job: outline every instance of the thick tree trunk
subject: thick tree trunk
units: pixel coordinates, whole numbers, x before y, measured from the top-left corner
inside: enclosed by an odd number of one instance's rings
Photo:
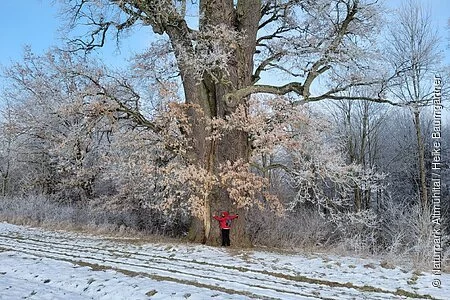
[[[222,0],[210,1],[204,0],[199,3],[203,17],[200,23],[200,31],[206,26],[215,25],[224,25],[245,35],[244,40],[234,51],[234,58],[230,60],[226,73],[221,70],[213,70],[215,77],[221,79],[218,81],[205,73],[200,82],[196,81],[188,70],[181,68],[185,94],[187,102],[197,104],[203,111],[203,117],[193,109],[190,114],[192,129],[192,157],[198,165],[213,174],[217,174],[221,165],[228,161],[233,162],[240,160],[245,162],[249,160],[250,150],[247,133],[239,130],[233,130],[226,132],[220,140],[212,141],[206,139],[209,133],[206,128],[206,120],[214,117],[223,118],[235,112],[236,107],[228,107],[225,102],[225,95],[236,89],[249,85],[253,74],[253,56],[256,47],[255,43],[259,19],[260,4],[259,0],[240,1],[235,8],[232,0]],[[230,198],[225,187],[218,186],[212,189],[208,199],[204,199],[205,212],[202,221],[199,217],[193,219],[189,234],[189,239],[196,242],[201,242],[213,245],[218,245],[220,240],[220,232],[216,220],[211,223],[212,213],[226,210],[232,213],[239,213],[239,218],[233,221],[231,236],[232,245],[241,247],[250,246],[250,241],[245,229],[245,211],[238,209],[236,204]],[[243,98],[241,103],[246,104],[247,100]]]

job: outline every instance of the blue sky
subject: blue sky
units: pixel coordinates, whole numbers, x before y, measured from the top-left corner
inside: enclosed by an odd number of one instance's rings
[[[0,36],[1,40],[0,55],[0,66],[7,66],[16,61],[21,59],[25,45],[29,45],[35,54],[41,54],[53,46],[62,46],[63,42],[60,31],[63,21],[59,12],[59,8],[55,3],[59,1],[49,0],[2,0],[0,3]],[[142,33],[136,33],[125,40],[121,45],[119,52],[114,40],[109,41],[106,47],[98,52],[112,64],[116,64],[130,56],[137,51],[145,48],[149,38]]]
[[[1,10],[0,23],[0,35],[1,39],[0,60],[0,64],[7,64],[11,59],[16,60],[20,58],[22,53],[23,45],[28,44],[32,44],[34,49],[41,51],[47,48],[51,44],[56,43],[56,28],[58,25],[58,21],[55,17],[55,10],[43,1],[33,0],[16,0],[14,1],[2,1],[0,5]]]
[[[10,65],[12,61],[19,61],[22,55],[24,45],[30,45],[33,51],[38,54],[42,53],[51,46],[58,45],[63,45],[59,35],[58,29],[62,23],[61,19],[58,15],[58,8],[51,4],[58,1],[46,0],[3,0],[0,4],[0,36],[1,40],[0,55],[0,65],[5,66]],[[145,47],[149,39],[148,35],[138,33],[129,38],[121,44],[120,53],[117,53],[117,49],[114,42],[110,42],[106,48],[99,53],[111,64],[119,64],[125,58]],[[450,44],[449,43],[450,32],[447,28],[450,15],[450,1],[446,0],[420,0],[431,6],[436,24],[441,30],[446,45]],[[395,7],[402,1],[400,0],[385,0],[390,6]],[[448,54],[445,60],[450,61]],[[450,52],[448,46],[446,53]]]

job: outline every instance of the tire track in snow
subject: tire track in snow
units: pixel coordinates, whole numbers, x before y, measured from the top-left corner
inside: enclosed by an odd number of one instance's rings
[[[302,278],[302,280],[298,280],[295,275],[289,275],[261,270],[255,270],[243,267],[236,267],[213,264],[214,270],[211,272],[210,264],[202,262],[190,261],[183,259],[177,259],[182,263],[183,271],[171,269],[172,272],[184,274],[185,268],[187,264],[196,265],[189,268],[203,271],[207,271],[207,274],[191,273],[186,273],[195,277],[202,277],[206,279],[215,279],[221,282],[234,283],[241,285],[243,279],[257,282],[247,284],[253,288],[264,289],[286,294],[284,298],[290,294],[297,295],[304,297],[312,297],[315,299],[329,299],[325,297],[318,297],[317,291],[324,287],[329,288],[328,284],[334,286],[334,292],[339,292],[344,295],[348,296],[350,287],[346,284],[322,280],[323,284],[314,283],[315,279]],[[129,266],[136,267],[147,267],[164,271],[168,271],[167,264],[178,267],[181,265],[172,263],[169,260],[178,260],[170,256],[166,257],[157,256],[166,262],[159,262],[165,265],[163,268],[149,264],[143,265],[130,262]],[[134,252],[120,251],[123,255],[123,259],[127,260],[136,259],[140,262],[137,256],[143,256],[150,257],[151,261],[146,261],[146,263],[154,263],[155,256],[151,254],[145,254]],[[106,252],[106,255],[117,252],[116,249],[111,250],[109,249],[93,247],[83,247],[82,250],[90,248],[97,251]],[[27,238],[26,244],[32,244],[28,241],[32,240],[39,245],[44,242],[35,239]],[[68,248],[63,247],[62,250],[70,250],[72,253],[74,249],[72,244],[65,244]],[[301,290],[310,290],[309,293],[292,292],[292,289]],[[98,258],[85,256],[84,257],[76,256],[80,258],[98,260]],[[102,262],[113,262],[117,263],[117,260],[109,261],[102,257]],[[373,294],[373,299],[386,299],[386,297],[377,297]],[[217,277],[218,269],[220,269],[221,277]],[[229,276],[222,278],[224,273]],[[236,282],[235,278],[242,279]],[[264,282],[263,287],[259,282]],[[53,241],[51,245],[57,245]],[[250,276],[246,274],[252,274],[255,276]],[[198,268],[199,265],[205,268]],[[19,239],[24,239],[24,237],[19,237]],[[120,264],[124,264],[121,260]],[[60,255],[60,252],[55,253]]]
[[[267,284],[263,285],[258,283],[269,279],[247,277],[245,281],[236,281],[231,278],[219,278],[214,270],[207,273],[186,272],[184,266],[181,270],[176,268],[169,268],[165,265],[159,266],[146,261],[145,264],[133,262],[129,262],[130,258],[124,258],[129,261],[126,264],[119,259],[110,259],[103,257],[97,257],[79,254],[78,251],[72,254],[54,251],[44,247],[35,248],[36,244],[28,243],[22,243],[10,238],[10,243],[0,243],[2,247],[36,256],[42,256],[53,259],[69,261],[75,263],[85,263],[95,265],[103,266],[127,272],[131,272],[164,278],[180,281],[180,278],[186,285],[190,283],[197,286],[201,284],[216,290],[227,290],[232,293],[246,295],[250,294],[257,298],[266,299],[281,299],[279,298],[273,298],[273,294],[278,295],[284,299],[305,299],[305,296],[312,300],[314,295],[291,291],[279,286]],[[222,285],[225,283],[229,286],[231,282],[234,289],[228,289]],[[299,289],[298,288],[302,287],[294,282],[290,287]],[[256,280],[258,284],[247,283],[249,279]],[[243,274],[235,274],[233,277],[241,278]],[[58,249],[53,243],[51,249]],[[284,285],[288,283],[272,282]],[[70,250],[73,252],[74,249],[69,249],[65,248],[62,250]],[[150,272],[150,270],[158,270],[155,272]],[[205,283],[212,280],[211,284]],[[246,291],[241,294],[240,291]]]
[[[160,263],[165,265],[182,266],[186,268],[189,264],[191,269],[195,269],[205,271],[210,271],[213,266],[215,269],[214,274],[219,270],[221,274],[224,274],[234,276],[238,273],[240,277],[244,277],[249,279],[264,280],[265,282],[269,282],[285,284],[289,284],[290,282],[286,280],[280,281],[286,274],[272,272],[270,275],[261,270],[254,269],[243,267],[226,266],[209,262],[176,258],[170,255],[165,256],[138,252],[125,251],[114,248],[109,249],[104,247],[103,248],[88,246],[83,246],[65,243],[54,243],[54,240],[51,244],[60,249],[72,251],[76,249],[84,251],[90,249],[99,253],[113,257],[118,256],[123,257],[128,260],[133,259],[146,259],[147,262]],[[47,243],[38,239],[27,238],[27,244],[31,244],[30,241],[40,245]],[[0,235],[0,237],[8,238],[8,236]],[[254,276],[250,276],[246,274],[254,274]],[[174,261],[178,262],[180,263],[174,263]],[[275,279],[271,278],[269,277],[275,277]],[[256,277],[262,275],[262,277]]]

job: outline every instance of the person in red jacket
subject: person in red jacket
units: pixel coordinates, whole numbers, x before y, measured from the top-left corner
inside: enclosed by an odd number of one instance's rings
[[[222,246],[230,246],[230,236],[231,220],[238,218],[238,214],[234,215],[229,215],[228,211],[223,211],[225,212],[222,212],[221,216],[214,215],[213,218],[218,221],[219,221],[219,225],[221,230],[222,242]]]

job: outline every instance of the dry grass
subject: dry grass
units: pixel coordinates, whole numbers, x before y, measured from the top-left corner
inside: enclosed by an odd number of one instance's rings
[[[54,203],[45,197],[41,196],[28,196],[30,197],[0,198],[0,221],[5,221],[12,224],[68,231],[97,235],[120,242],[140,244],[150,243],[181,242],[182,240],[153,232],[148,230],[139,230],[133,221],[134,216],[128,216],[125,214],[119,214],[103,212],[99,214],[98,212],[93,212],[88,209],[71,205]],[[127,222],[129,226],[125,225]]]
[[[251,212],[248,217],[248,228],[252,241],[255,245],[273,248],[294,249],[298,248],[314,250],[326,248],[327,239],[333,235],[333,228],[323,221],[319,215],[306,211],[300,212],[294,215],[278,218],[269,213],[256,210]]]

